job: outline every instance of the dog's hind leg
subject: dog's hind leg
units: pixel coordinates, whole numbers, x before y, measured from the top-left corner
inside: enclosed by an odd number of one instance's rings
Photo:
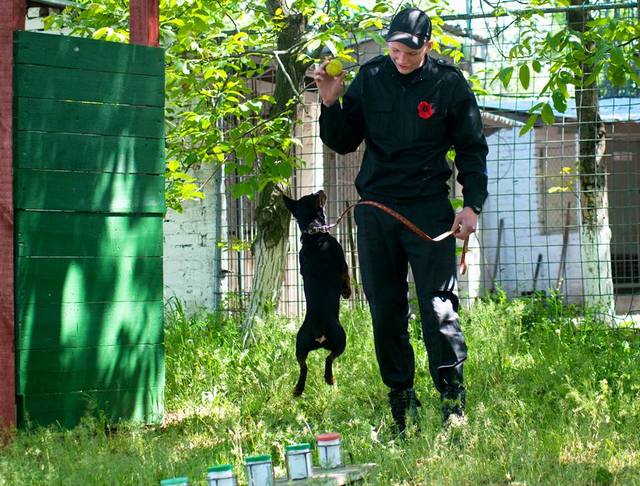
[[[336,319],[335,323],[331,327],[329,341],[329,345],[326,347],[330,352],[325,361],[325,366],[324,379],[327,384],[334,385],[336,382],[333,372],[333,361],[343,353],[346,347],[346,335],[343,328],[340,325],[339,320]]]
[[[299,376],[298,381],[294,389],[293,394],[296,397],[301,396],[305,388],[306,381],[308,368],[306,363],[307,355],[308,354],[304,354],[297,357],[298,362],[300,367],[300,372]]]
[[[341,296],[346,299],[347,299],[352,295],[351,282],[349,275],[348,268],[345,261],[341,275]]]
[[[325,366],[324,379],[326,383],[333,386],[336,382],[333,372],[332,366],[334,361],[338,356],[335,352],[331,352],[327,357],[325,361]]]

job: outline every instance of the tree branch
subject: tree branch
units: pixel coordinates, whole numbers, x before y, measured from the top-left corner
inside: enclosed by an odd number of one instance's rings
[[[275,58],[276,59],[283,74],[287,80],[293,92],[297,97],[301,96],[296,87],[280,58],[277,51],[273,51]]]

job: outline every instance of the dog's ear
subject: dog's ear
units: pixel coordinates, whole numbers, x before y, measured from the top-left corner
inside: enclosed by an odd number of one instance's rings
[[[295,211],[297,207],[297,201],[290,198],[287,195],[283,194],[282,197],[286,208],[293,214],[295,214]]]
[[[315,209],[319,209],[324,207],[326,203],[327,199],[327,195],[326,194],[323,190],[319,190],[316,194],[317,198],[316,200],[317,208]]]

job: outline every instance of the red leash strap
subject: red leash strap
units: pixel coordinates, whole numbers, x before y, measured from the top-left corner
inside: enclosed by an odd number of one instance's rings
[[[425,233],[413,223],[403,216],[390,208],[380,203],[374,201],[364,200],[347,207],[335,223],[331,227],[338,225],[347,212],[351,210],[356,205],[368,205],[373,206],[383,211],[402,223],[413,232],[421,238],[428,241],[438,242],[443,240],[450,236],[455,236],[455,232],[450,230],[439,235],[433,238]],[[460,274],[464,275],[467,269],[466,258],[466,254],[468,250],[468,238],[466,238],[463,243],[460,267]]]

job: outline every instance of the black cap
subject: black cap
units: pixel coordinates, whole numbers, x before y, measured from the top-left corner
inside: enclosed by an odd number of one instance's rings
[[[390,24],[386,38],[387,42],[400,42],[413,49],[420,49],[424,44],[431,37],[432,27],[431,21],[425,12],[416,8],[407,8],[397,13]]]

